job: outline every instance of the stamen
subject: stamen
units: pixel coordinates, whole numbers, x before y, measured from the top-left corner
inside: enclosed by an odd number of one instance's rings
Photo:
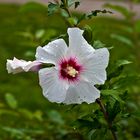
[[[77,69],[75,69],[71,66],[67,66],[67,74],[73,77],[77,77],[76,76],[78,73],[79,72],[75,70]]]

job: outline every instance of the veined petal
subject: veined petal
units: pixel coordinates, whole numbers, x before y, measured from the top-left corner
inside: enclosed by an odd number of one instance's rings
[[[60,81],[58,74],[58,71],[53,67],[51,68],[45,68],[40,70],[39,73],[39,78],[40,86],[41,86],[43,90],[43,94],[49,101],[59,103],[63,102],[66,96],[66,92],[68,88],[67,82],[66,84],[64,81]]]
[[[82,82],[75,84],[77,85],[71,85],[68,90],[67,93],[66,98],[64,102],[66,104],[82,104],[80,103],[85,102],[89,104],[90,103],[95,102],[96,99],[100,97],[100,91],[93,86],[92,84],[87,82],[81,81]]]
[[[106,74],[106,70],[105,70],[108,65],[109,59],[109,52],[107,48],[101,48],[103,49],[98,49],[94,51],[94,52],[90,58],[84,60],[83,63],[84,63],[85,69],[81,75],[82,75],[82,78],[83,76],[85,80],[91,82],[95,85],[96,84],[104,84],[104,83],[107,78]]]
[[[41,63],[37,61],[30,61],[20,60],[14,57],[14,59],[12,60],[7,60],[7,65],[6,63],[7,67],[8,73],[11,73],[16,74],[17,73],[30,71],[32,69],[39,66]]]
[[[55,64],[65,55],[67,50],[67,46],[64,40],[62,39],[58,39],[56,40],[55,40],[49,43],[45,46],[43,47],[38,47],[36,51],[36,59],[41,62],[46,63],[50,63]]]
[[[79,29],[80,28],[70,28],[68,29],[69,41],[69,53],[74,54],[81,59],[83,59],[83,57],[87,57],[92,53],[94,52],[94,48],[90,45],[89,46],[88,42],[84,39],[83,34],[84,31]]]

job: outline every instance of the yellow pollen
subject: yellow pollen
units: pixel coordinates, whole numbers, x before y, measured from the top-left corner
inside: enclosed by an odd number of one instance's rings
[[[73,67],[69,66],[67,68],[67,74],[68,74],[73,77],[77,77],[75,76],[78,74],[78,70],[77,72]]]

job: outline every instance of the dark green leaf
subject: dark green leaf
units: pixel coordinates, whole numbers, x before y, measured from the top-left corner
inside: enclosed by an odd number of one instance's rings
[[[68,7],[70,7],[74,5],[75,9],[76,8],[80,5],[80,0],[68,0]]]
[[[86,14],[84,14],[81,16],[80,17],[78,20],[78,25],[82,20],[86,19]]]
[[[94,41],[93,47],[96,49],[103,48],[105,47],[105,43],[104,45],[100,40],[95,40],[97,41]]]
[[[100,13],[104,14],[108,13],[112,14],[112,12],[111,11],[103,10],[94,10],[96,11],[92,11],[92,12],[88,14],[84,14],[79,18],[78,23],[79,24],[82,20],[91,19],[91,18],[96,16]]]
[[[114,90],[110,89],[112,90],[102,90],[101,93],[103,96],[111,96],[112,97],[119,102],[123,103],[125,102],[121,99],[120,95],[124,93],[122,91]]]
[[[93,35],[92,30],[90,26],[86,25],[84,28],[84,34],[83,34],[85,39],[90,43],[92,42]]]
[[[107,109],[109,120],[110,122],[114,121],[115,117],[116,119],[117,114],[121,112],[121,110],[120,103],[117,101],[116,101],[113,106],[112,108],[109,102],[108,103],[106,109],[107,107]]]
[[[48,15],[52,15],[53,14],[59,9],[59,5],[54,3],[49,3],[48,8]]]
[[[90,132],[90,130],[100,128],[101,126],[100,122],[95,118],[94,120],[93,118],[93,121],[82,119],[77,119],[74,123],[77,128],[81,129],[85,129],[85,128],[89,130]]]
[[[104,9],[105,10],[95,10],[91,12],[91,13],[86,15],[87,18],[90,19],[93,17],[97,16],[99,13],[106,14],[107,13],[112,14],[112,12]]]
[[[110,70],[108,74],[108,80],[112,79],[113,78],[117,77],[121,74],[123,70],[125,65],[131,64],[133,62],[126,60],[119,60],[114,64],[113,69]]]
[[[99,129],[95,129],[97,130],[93,131],[93,135],[92,133],[90,140],[108,140],[109,139],[108,136],[108,130],[106,128],[103,128]]]
[[[127,88],[127,89],[131,86],[132,88],[132,85],[136,85],[136,83],[138,83],[140,79],[140,75],[128,75],[130,76],[126,75],[125,77],[125,75],[121,77],[114,83],[112,84],[114,84],[114,88],[123,88],[121,89]]]

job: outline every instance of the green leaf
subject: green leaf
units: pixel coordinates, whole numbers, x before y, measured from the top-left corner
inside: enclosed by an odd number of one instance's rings
[[[134,112],[131,114],[135,117],[140,118],[140,111],[139,110]]]
[[[105,10],[95,10],[91,12],[91,13],[86,15],[86,18],[91,19],[91,18],[96,16],[100,13],[105,14],[107,13],[112,14],[112,12],[104,9]]]
[[[117,77],[121,74],[123,70],[125,65],[131,64],[133,62],[126,60],[119,60],[113,65],[113,69],[111,69],[108,73],[108,80],[112,79],[113,78]],[[111,67],[112,67],[112,66],[111,65]]]
[[[115,5],[107,3],[107,4],[104,5],[104,7],[109,8],[113,10],[117,11],[123,15],[123,16],[127,18],[131,18],[134,14],[134,13],[130,11],[126,8],[123,6],[119,5]]]
[[[136,74],[137,75],[125,75],[120,77],[117,81],[113,83],[113,86],[116,90],[118,88],[122,89],[126,89],[124,88],[128,89],[133,86],[134,86],[139,83],[140,77],[140,75]]]
[[[68,0],[68,7],[70,7],[74,5],[74,8],[77,8],[80,4],[80,0]]]
[[[16,112],[12,110],[8,109],[0,109],[0,115],[5,115],[12,116],[16,117],[20,115]]]
[[[24,132],[19,129],[17,129],[9,127],[2,127],[3,130],[8,132],[9,133],[14,136],[18,136],[23,137],[25,135]]]
[[[104,48],[105,47],[105,43],[104,45],[100,40],[95,40],[97,41],[94,41],[93,45],[95,49]]]
[[[41,30],[37,30],[35,34],[35,38],[38,39],[42,38],[45,33],[45,30],[43,29],[39,29]]]
[[[112,12],[107,10],[96,10],[92,11],[92,12],[87,14],[83,14],[78,20],[78,24],[83,20],[90,19],[96,16],[100,13],[105,14],[107,13],[112,14]]]
[[[48,6],[48,15],[52,15],[53,14],[59,9],[59,5],[54,3],[52,3],[50,2]]]
[[[6,101],[10,108],[11,107],[12,109],[16,109],[17,107],[17,101],[13,95],[9,93],[8,92],[5,96]]]
[[[108,114],[109,120],[110,122],[114,121],[115,117],[116,119],[117,114],[121,112],[120,102],[119,101],[115,101],[114,106],[113,104],[113,108],[109,102],[108,102],[106,107]]]
[[[133,47],[134,45],[132,41],[130,41],[132,40],[124,36],[116,34],[111,34],[111,38],[115,39],[129,46]]]
[[[70,25],[71,26],[75,26],[76,25],[78,20],[76,19],[78,18],[72,17],[68,18],[67,19],[67,20]]]
[[[115,67],[111,70],[108,72],[107,80],[109,81],[110,80],[113,78],[115,78],[119,76],[120,76],[120,75],[122,72],[124,68],[123,66],[121,67]]]
[[[79,24],[82,20],[87,19],[86,16],[86,14],[82,14],[78,20],[77,24],[78,23]]]
[[[121,91],[110,89],[112,90],[101,90],[101,94],[104,96],[110,96],[119,102],[123,103],[125,102],[121,99],[120,94],[123,94],[123,92]]]
[[[16,32],[16,35],[23,37],[28,39],[33,40],[34,36],[33,35],[31,32]]]
[[[67,18],[69,17],[69,15],[67,11],[63,9],[61,9],[61,12],[60,10],[62,17]]]
[[[105,128],[100,128],[102,129],[97,129],[94,131],[93,132],[91,136],[90,140],[108,140],[109,139],[108,136],[109,134],[107,129]]]
[[[43,116],[42,118],[43,114],[42,111],[38,110],[34,112],[34,116],[37,120],[42,121],[43,121]]]
[[[126,33],[131,33],[131,35],[134,31],[133,27],[129,25],[124,25],[123,27],[122,25],[120,29],[123,31],[128,32]]]
[[[57,32],[54,28],[50,28],[45,31],[46,33],[42,36],[41,40],[43,43],[43,45],[46,45],[46,41],[49,41],[52,40],[53,37],[53,40],[55,36],[56,38]],[[47,43],[48,43],[49,42],[47,42]]]
[[[75,127],[79,129],[84,131],[85,133],[85,131],[88,132],[95,129],[101,128],[101,123],[97,120],[99,119],[94,118],[93,120],[79,119],[76,120],[73,124]]]
[[[34,118],[34,114],[29,110],[25,109],[19,109],[18,111],[21,115],[22,116],[30,120],[32,120]]]
[[[20,8],[19,12],[23,13],[32,12],[47,12],[47,7],[45,5],[35,2],[29,2],[25,4]]]
[[[96,140],[94,139],[98,140],[101,139],[100,132],[100,130],[98,129],[96,130],[95,130],[91,137],[91,140]]]
[[[26,51],[24,54],[25,57],[29,57],[33,58],[34,56],[34,52],[32,51]]]
[[[51,121],[52,120],[54,122],[59,124],[62,125],[64,124],[64,120],[62,118],[61,114],[58,112],[54,110],[53,110],[49,112],[48,111],[48,115]]]
[[[92,42],[93,36],[92,30],[90,26],[86,25],[84,28],[84,34],[83,35],[86,40],[90,43]]]
[[[130,64],[133,62],[126,60],[118,60],[116,64],[118,68],[119,67]]]

